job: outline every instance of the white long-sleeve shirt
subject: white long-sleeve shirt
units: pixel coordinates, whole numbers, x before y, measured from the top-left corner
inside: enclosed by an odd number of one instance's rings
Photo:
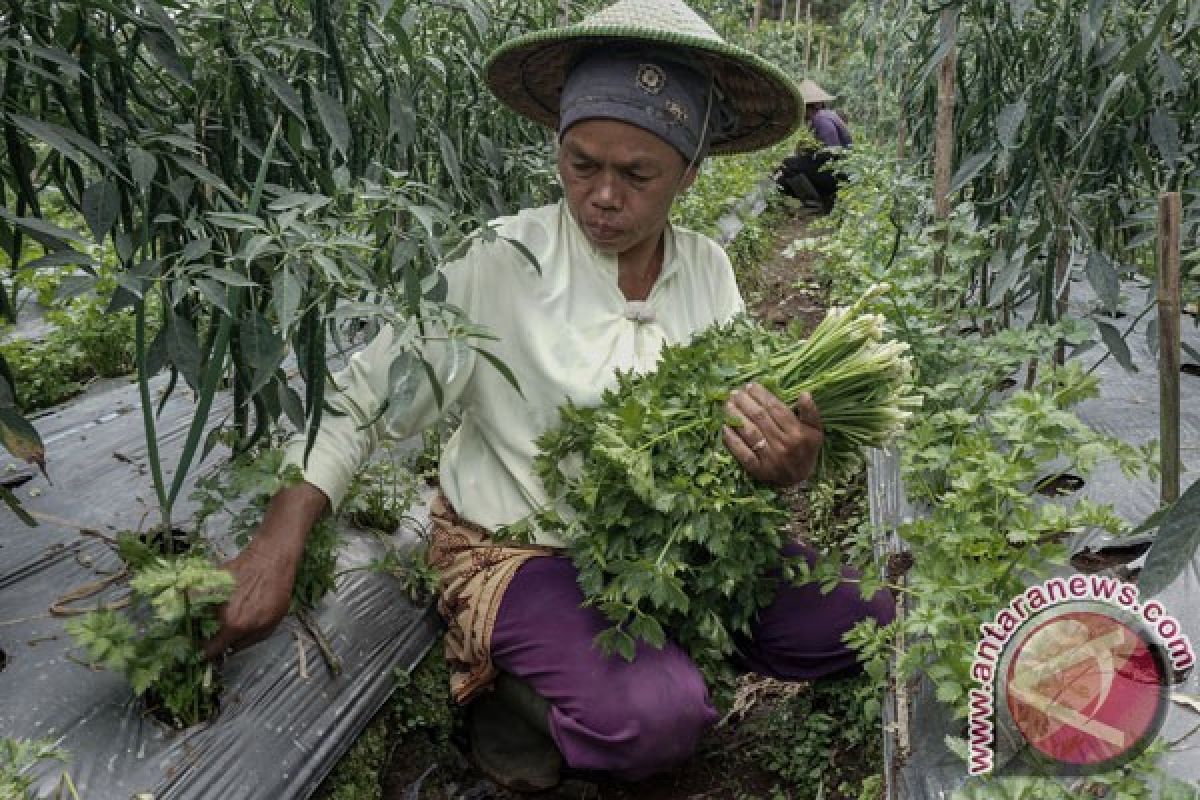
[[[473,340],[509,367],[522,389],[520,395],[494,366],[468,349],[436,343],[424,347],[443,387],[443,405],[459,404],[461,425],[444,446],[440,468],[441,489],[460,515],[490,530],[524,519],[548,500],[533,468],[536,437],[558,422],[557,408],[568,399],[579,405],[597,405],[604,389],[615,385],[614,369],[648,371],[656,365],[663,343],[684,343],[705,327],[726,321],[744,308],[727,255],[713,240],[685,229],[667,227],[662,271],[644,302],[627,302],[618,286],[617,257],[593,248],[562,201],[494,221],[497,238],[476,241],[463,257],[442,267],[448,284],[446,302],[461,308],[471,322],[487,328],[497,341]],[[406,438],[435,422],[441,413],[433,391],[418,365],[416,389],[398,392],[412,401],[389,403],[383,414],[378,411],[393,393],[391,366],[396,354],[394,330],[386,328],[335,377],[337,390],[326,395],[329,405],[344,415],[324,414],[304,475],[339,506],[355,473],[382,437]],[[300,436],[288,450],[288,463],[301,464],[305,441]],[[540,265],[540,273],[506,237],[523,243]],[[536,533],[538,544],[562,545],[552,533]]]

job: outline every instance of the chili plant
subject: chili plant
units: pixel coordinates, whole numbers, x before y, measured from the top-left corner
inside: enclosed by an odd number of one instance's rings
[[[478,80],[478,65],[495,44],[551,18],[551,2],[360,4],[208,0],[178,13],[152,0],[118,0],[97,5],[7,3],[0,10],[0,47],[5,53],[0,89],[0,122],[7,159],[0,159],[0,243],[15,271],[77,267],[90,276],[95,272],[88,239],[116,254],[119,286],[107,299],[109,312],[131,309],[148,457],[165,530],[190,473],[220,436],[203,437],[209,423],[235,431],[234,450],[246,450],[286,418],[314,433],[320,427],[329,356],[349,298],[360,317],[372,318],[380,304],[414,317],[437,310],[438,282],[430,279],[432,265],[484,219],[551,196],[553,174],[546,136],[532,125],[499,111]],[[196,394],[196,411],[173,475],[159,452],[156,417],[166,399],[184,384]],[[295,353],[305,385],[299,393],[290,387],[281,368],[289,350]],[[229,386],[231,411],[209,420],[217,390]],[[155,403],[148,382],[164,369],[169,374],[162,400]],[[54,190],[67,212],[42,200]],[[3,431],[15,429],[5,414]]]

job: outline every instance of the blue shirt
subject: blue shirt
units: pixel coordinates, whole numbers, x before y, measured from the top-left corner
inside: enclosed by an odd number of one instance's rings
[[[850,147],[852,143],[852,138],[844,122],[834,111],[827,109],[820,109],[814,114],[809,124],[816,138],[828,147]]]

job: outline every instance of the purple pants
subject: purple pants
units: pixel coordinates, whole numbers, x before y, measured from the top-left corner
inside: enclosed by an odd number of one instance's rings
[[[628,662],[618,655],[606,656],[593,646],[593,638],[610,625],[598,610],[583,607],[574,565],[565,557],[539,557],[528,560],[515,574],[502,600],[491,638],[492,660],[498,668],[524,680],[550,702],[549,730],[569,767],[610,772],[633,781],[679,764],[693,753],[701,736],[718,718],[698,669],[679,646],[669,641],[661,650],[639,642],[634,662]],[[856,654],[841,641],[844,633],[868,615],[886,625],[895,612],[891,596],[882,590],[867,602],[861,598],[857,584],[844,583],[825,595],[815,583],[800,587],[783,585],[772,604],[760,611],[751,640],[739,642],[744,668],[782,680],[804,680],[827,676],[856,666]],[[806,546],[792,544],[785,547],[785,555],[803,554],[811,563],[816,555]]]

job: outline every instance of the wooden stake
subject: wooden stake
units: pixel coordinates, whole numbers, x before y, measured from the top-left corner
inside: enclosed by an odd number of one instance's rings
[[[1159,278],[1157,290],[1159,346],[1161,500],[1163,504],[1174,503],[1180,496],[1180,360],[1181,284],[1180,245],[1181,197],[1180,192],[1170,192],[1160,195],[1158,218],[1158,266]]]
[[[757,30],[763,15],[766,0],[756,0],[755,6],[750,25],[750,30]]]
[[[1054,279],[1055,301],[1055,319],[1060,320],[1067,314],[1070,294],[1070,283],[1067,277],[1070,262],[1071,248],[1071,236],[1069,226],[1064,223],[1059,229],[1056,245],[1056,255]],[[1058,340],[1055,345],[1053,357],[1053,363],[1058,366],[1062,366],[1065,362],[1065,342]]]
[[[935,144],[934,183],[934,214],[936,222],[945,224],[950,214],[949,192],[954,158],[954,118],[956,83],[956,51],[957,7],[945,7],[941,13],[940,25],[942,40],[951,43],[939,68]],[[948,244],[948,231],[942,230],[942,246],[935,255],[934,274],[940,279],[945,269],[945,249]],[[935,292],[935,307],[940,305],[939,293]]]
[[[571,0],[559,0],[560,16],[561,14],[560,25],[565,26],[570,24],[571,6]]]

